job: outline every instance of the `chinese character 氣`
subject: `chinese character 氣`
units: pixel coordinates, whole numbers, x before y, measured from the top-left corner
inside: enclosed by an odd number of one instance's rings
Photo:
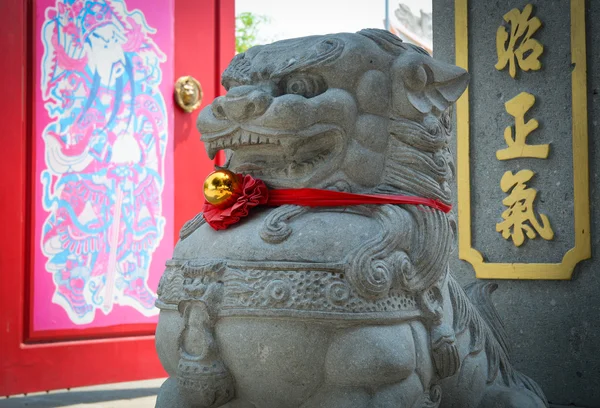
[[[522,170],[514,175],[509,170],[504,174],[501,180],[501,188],[505,193],[512,189],[510,193],[502,202],[505,206],[510,207],[501,214],[504,221],[496,224],[496,231],[501,232],[504,239],[512,238],[513,244],[518,247],[524,242],[525,233],[530,240],[536,238],[536,231],[544,240],[550,240],[554,238],[554,233],[551,227],[547,216],[543,214],[538,214],[542,222],[538,221],[533,207],[537,192],[535,189],[526,187],[526,183],[532,178],[535,173],[530,170]]]
[[[497,151],[496,156],[498,160],[505,160],[524,157],[547,159],[549,152],[549,144],[532,145],[526,144],[526,139],[533,130],[537,129],[539,124],[537,120],[533,119],[525,122],[525,113],[535,104],[535,97],[527,92],[523,92],[505,103],[506,111],[515,118],[515,129],[513,134],[512,126],[505,127],[504,138],[508,147]]]
[[[538,70],[542,67],[539,58],[543,51],[543,46],[536,40],[530,37],[541,27],[542,23],[538,17],[530,18],[533,8],[531,4],[527,4],[524,8],[522,12],[515,8],[504,15],[504,20],[510,24],[510,35],[504,26],[499,27],[496,34],[496,42],[498,61],[495,67],[498,71],[505,68],[508,63],[509,66],[509,74],[514,79],[516,75],[516,63],[523,71]]]

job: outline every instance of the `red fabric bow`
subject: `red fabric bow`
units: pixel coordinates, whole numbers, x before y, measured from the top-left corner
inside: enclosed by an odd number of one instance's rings
[[[242,184],[241,191],[236,201],[230,207],[224,208],[219,208],[207,202],[205,203],[203,215],[208,224],[215,230],[220,230],[225,229],[230,225],[238,222],[243,217],[247,216],[250,209],[258,205],[267,203],[269,194],[268,189],[263,181],[254,178],[249,175],[244,175],[242,179]]]
[[[231,206],[224,208],[219,208],[207,202],[205,203],[203,216],[209,225],[216,230],[222,230],[237,222],[243,217],[247,216],[250,209],[258,205],[279,206],[289,204],[314,207],[323,206],[345,206],[369,204],[399,204],[424,205],[448,213],[452,207],[440,201],[428,198],[412,196],[371,194],[359,194],[309,188],[293,189],[268,190],[263,181],[253,178],[249,175],[239,176],[242,180],[242,186],[235,202]]]

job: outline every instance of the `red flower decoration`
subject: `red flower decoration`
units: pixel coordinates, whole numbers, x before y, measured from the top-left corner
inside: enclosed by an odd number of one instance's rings
[[[256,206],[267,203],[268,199],[268,189],[263,181],[254,178],[249,175],[243,175],[241,192],[238,198],[231,206],[224,208],[219,208],[207,202],[204,205],[204,209],[203,216],[207,222],[213,229],[218,230],[226,229],[229,226],[236,223],[242,218],[247,216],[250,209]]]

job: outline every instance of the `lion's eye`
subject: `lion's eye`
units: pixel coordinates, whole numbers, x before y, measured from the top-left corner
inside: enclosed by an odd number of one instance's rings
[[[310,93],[310,83],[304,79],[296,79],[287,83],[286,92],[286,93],[291,94],[303,95],[309,91]]]
[[[324,92],[326,89],[324,82],[321,78],[313,76],[295,76],[286,79],[284,85],[285,93],[303,96],[309,98],[316,96]]]

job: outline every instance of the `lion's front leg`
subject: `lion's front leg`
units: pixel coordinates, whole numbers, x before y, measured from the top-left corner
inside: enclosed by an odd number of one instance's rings
[[[156,404],[156,408],[217,408],[233,399],[235,393],[233,379],[221,358],[214,331],[222,290],[222,282],[219,280],[224,266],[219,262],[170,261],[159,285],[159,299],[156,304],[161,309],[156,334],[156,346],[160,360],[169,376],[160,389]]]
[[[319,407],[330,408],[369,408],[374,407],[383,408],[431,406],[423,404],[436,398],[430,395],[433,367],[428,348],[428,334],[422,323],[416,322],[381,326],[365,326],[340,330],[332,339],[325,361],[325,382],[317,392],[300,407],[305,408],[315,408]]]
[[[450,278],[445,297],[448,299],[446,310],[451,310],[459,356],[461,361],[460,369],[456,374],[442,380],[443,396],[440,408],[546,408],[545,396],[537,384],[512,366],[506,341],[507,336],[496,314],[490,295],[496,287],[485,283],[474,283],[463,290],[454,279]]]
[[[546,408],[547,406],[539,397],[529,390],[522,388],[509,387],[498,380],[488,384],[488,361],[486,353],[483,351],[476,354],[467,356],[463,361],[459,373],[442,381],[443,396],[440,408]]]
[[[170,377],[165,380],[165,381],[161,386],[157,398],[155,408],[191,408],[192,406],[184,397],[184,395],[179,388],[176,378]]]
[[[478,408],[486,389],[487,371],[488,365],[487,358],[484,352],[473,355],[469,355],[463,359],[459,372],[453,376],[442,380],[441,383],[443,391],[443,396],[440,408]],[[463,339],[460,335],[458,339],[459,344],[466,347],[468,343],[462,343]]]

